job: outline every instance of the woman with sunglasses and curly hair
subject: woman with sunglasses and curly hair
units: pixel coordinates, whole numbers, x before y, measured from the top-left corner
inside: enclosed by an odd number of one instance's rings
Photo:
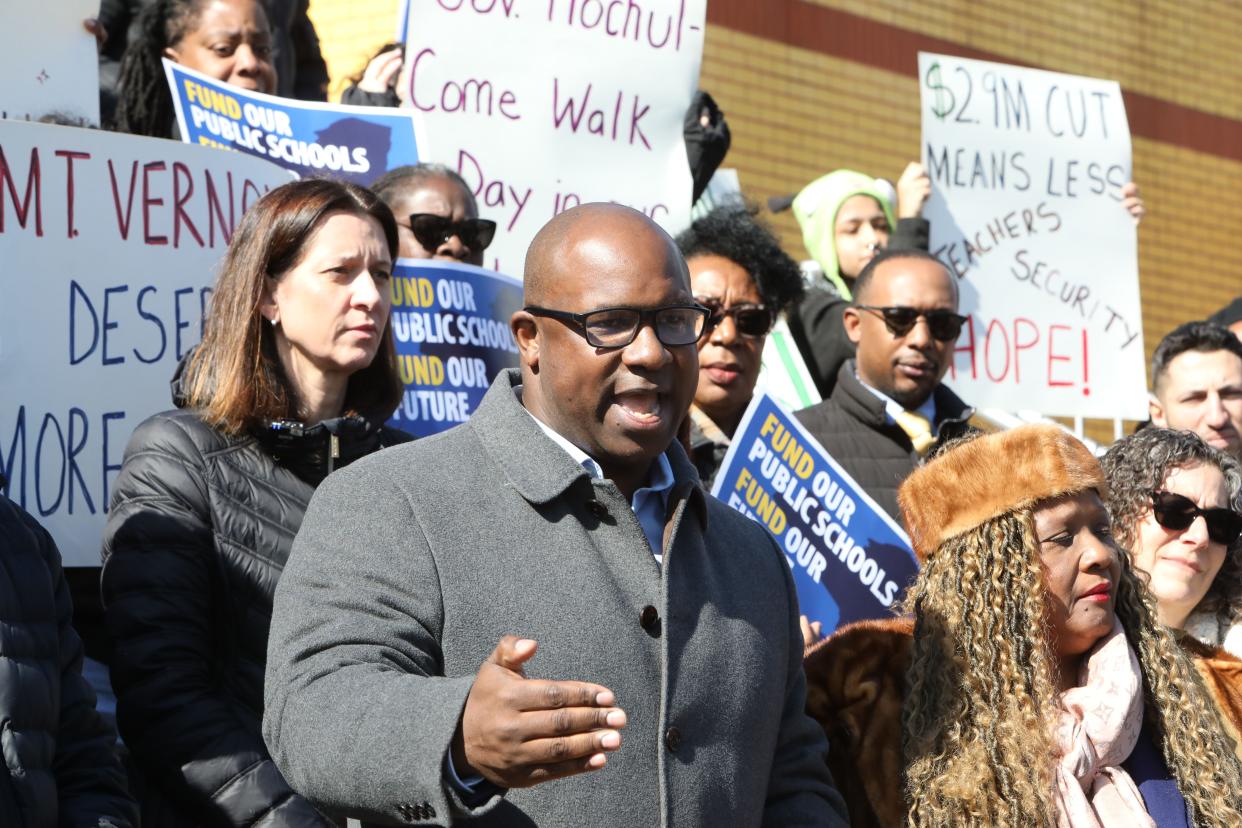
[[[457,172],[442,164],[422,163],[399,167],[386,173],[370,185],[370,189],[386,203],[396,217],[399,236],[399,258],[440,259],[482,266],[484,250],[492,243],[497,226],[494,221],[479,218],[477,202],[469,186]]]
[[[1055,426],[1026,426],[1001,433],[960,440],[911,474],[900,489],[900,507],[922,568],[906,597],[907,618],[857,623],[837,632],[807,654],[808,708],[831,735],[830,765],[841,790],[854,792],[847,803],[854,826],[1057,826],[1061,828],[1155,828],[1241,825],[1242,765],[1207,691],[1169,629],[1157,621],[1155,604],[1110,534],[1106,479],[1099,463],[1079,441]]]
[[[804,288],[798,265],[782,250],[778,239],[756,217],[756,209],[737,204],[718,207],[683,231],[676,240],[688,266],[694,299],[711,310],[707,333],[698,341],[699,377],[693,405],[689,411],[690,453],[705,486],[709,486],[727,451],[732,436],[750,402],[758,378],[765,339],[778,314],[802,296]]]
[[[1176,632],[1215,694],[1223,713],[1237,728],[1242,722],[1242,541],[1242,467],[1232,456],[1207,444],[1193,432],[1150,427],[1117,442],[1101,460],[1111,487],[1107,503],[1120,544],[1130,551],[1135,568],[1143,574],[1155,599],[1159,621]]]

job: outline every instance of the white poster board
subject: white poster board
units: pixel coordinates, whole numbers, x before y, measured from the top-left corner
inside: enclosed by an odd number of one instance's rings
[[[934,188],[924,213],[931,225],[931,249],[959,279],[962,312],[972,317],[958,341],[954,364],[946,380],[970,404],[1009,410],[1030,409],[1047,415],[1142,419],[1147,408],[1135,223],[1121,204],[1121,187],[1132,178],[1130,137],[1120,87],[1114,82],[920,52],[922,155]]]
[[[529,241],[551,217],[582,202],[617,201],[643,211],[673,234],[688,226],[693,188],[682,136],[684,116],[698,83],[707,0],[653,0],[629,4],[604,0],[410,0],[406,60],[402,87],[409,104],[424,112],[428,143],[424,158],[456,168],[476,193],[481,216],[498,222],[497,238],[484,256],[487,267],[520,275]]]
[[[10,0],[0,4],[0,78],[0,119],[38,120],[48,115],[83,125],[99,125],[99,91],[97,40],[83,27],[83,21],[99,14],[99,0],[61,0],[36,5]]]
[[[69,566],[97,565],[110,489],[131,430],[147,416],[172,407],[168,384],[180,358],[200,339],[202,312],[209,299],[217,265],[243,212],[269,189],[293,179],[289,173],[258,158],[157,139],[15,121],[0,121],[0,470],[9,480],[5,494],[28,510],[53,534]]]

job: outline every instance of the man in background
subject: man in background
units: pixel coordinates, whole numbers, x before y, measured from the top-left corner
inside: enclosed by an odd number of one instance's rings
[[[841,366],[833,391],[827,399],[795,415],[841,466],[892,518],[900,520],[896,496],[898,486],[936,444],[963,434],[973,410],[940,382],[951,364],[955,344],[966,317],[958,315],[958,290],[955,280],[933,255],[920,250],[890,250],[881,252],[864,267],[853,286],[855,300],[843,311],[843,327],[857,354]]]
[[[1196,321],[1183,324],[1165,336],[1153,353],[1151,368],[1152,381],[1149,409],[1152,425],[1193,431],[1210,444],[1242,460],[1242,341],[1228,329],[1208,322]]]

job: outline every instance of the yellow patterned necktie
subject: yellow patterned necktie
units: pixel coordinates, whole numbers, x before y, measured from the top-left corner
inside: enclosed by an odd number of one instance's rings
[[[903,410],[893,418],[896,422],[909,437],[915,450],[920,456],[924,456],[936,441],[932,433],[930,421],[924,416],[916,411]]]

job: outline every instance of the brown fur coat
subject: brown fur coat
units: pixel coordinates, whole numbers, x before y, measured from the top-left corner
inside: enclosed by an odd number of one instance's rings
[[[906,672],[909,661],[913,630],[911,618],[859,622],[844,627],[809,649],[804,663],[807,679],[807,712],[822,725],[830,741],[829,765],[838,787],[846,799],[852,826],[866,828],[898,828],[905,824],[905,807],[902,786],[903,762],[901,752],[902,714]]]
[[[852,826],[864,828],[901,828],[905,823],[901,734],[905,681],[913,635],[911,618],[859,622],[845,627],[808,649],[805,661],[808,713],[822,725],[830,741],[829,766],[848,807]],[[1242,660],[1185,635],[1180,642],[1191,656],[1221,714],[1222,719],[1242,758]]]
[[[1197,669],[1217,706],[1224,724],[1235,745],[1235,751],[1242,759],[1242,660],[1220,649],[1203,643],[1188,635],[1178,638],[1182,646],[1192,658]]]

